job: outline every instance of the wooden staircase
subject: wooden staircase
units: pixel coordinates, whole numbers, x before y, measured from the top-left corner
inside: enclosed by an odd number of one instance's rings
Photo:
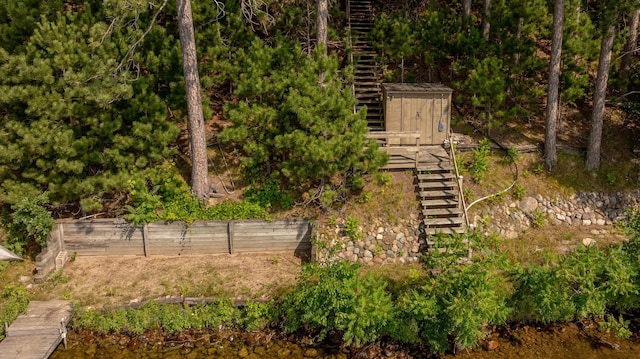
[[[464,233],[465,229],[465,222],[460,202],[460,194],[453,167],[447,162],[442,161],[437,163],[431,163],[419,164],[416,170],[417,188],[421,203],[424,229],[424,232],[428,238],[439,233],[446,234]]]
[[[349,0],[348,5],[349,22],[350,26],[352,46],[355,66],[354,81],[354,94],[358,102],[356,106],[356,111],[367,107],[367,119],[368,125],[371,131],[384,131],[384,116],[382,104],[382,94],[380,86],[380,70],[377,63],[378,56],[374,48],[368,43],[367,38],[373,27],[373,0]]]

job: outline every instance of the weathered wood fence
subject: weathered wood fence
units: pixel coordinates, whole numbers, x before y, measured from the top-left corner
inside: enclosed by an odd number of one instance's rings
[[[42,261],[37,261],[38,276],[44,277],[53,270],[61,268],[69,255],[85,256],[126,255],[142,256],[159,255],[176,256],[183,255],[290,251],[294,251],[296,255],[310,257],[311,247],[312,222],[302,219],[296,219],[265,221],[252,220],[236,221],[199,221],[189,224],[181,222],[159,222],[135,226],[121,219],[94,219],[88,220],[68,221],[58,222],[50,237],[48,246],[41,256]]]

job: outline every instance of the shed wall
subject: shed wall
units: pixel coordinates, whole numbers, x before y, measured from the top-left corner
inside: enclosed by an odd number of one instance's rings
[[[441,145],[448,138],[451,114],[451,92],[441,85],[435,90],[427,86],[423,87],[417,86],[400,86],[403,84],[389,84],[383,87],[385,122],[386,131],[400,131],[405,132],[420,131],[420,145]],[[408,139],[395,139],[393,145],[401,144],[406,145],[415,145],[415,142]]]

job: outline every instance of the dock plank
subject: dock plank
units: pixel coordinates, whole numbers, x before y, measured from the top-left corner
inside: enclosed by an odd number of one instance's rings
[[[22,314],[11,324],[7,330],[7,336],[0,344],[0,359],[47,359],[63,339],[62,332],[62,325],[66,326],[70,321],[72,309],[69,302],[61,300],[55,300],[53,301],[31,301],[28,306],[26,313]]]

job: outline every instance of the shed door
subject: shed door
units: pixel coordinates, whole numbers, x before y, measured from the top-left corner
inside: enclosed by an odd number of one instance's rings
[[[424,124],[425,118],[428,118],[428,113],[427,104],[425,101],[425,96],[422,94],[403,94],[402,113],[402,131],[420,131],[420,144],[424,144],[427,141],[431,141],[432,133]],[[409,145],[415,145],[415,141],[411,139],[404,139],[402,143]]]

